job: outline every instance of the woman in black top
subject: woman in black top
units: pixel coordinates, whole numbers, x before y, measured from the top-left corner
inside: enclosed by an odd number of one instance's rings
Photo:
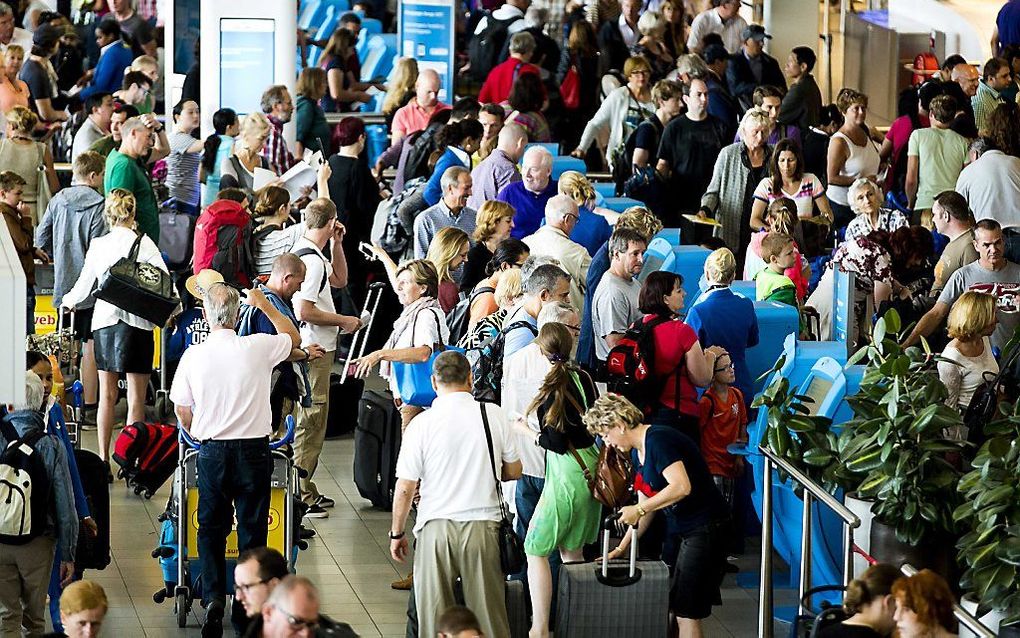
[[[871,566],[859,577],[849,582],[842,606],[853,615],[844,622],[823,628],[819,633],[819,638],[879,638],[891,635],[895,627],[894,614],[896,604],[891,593],[893,584],[901,575],[900,571],[892,565],[879,563]]]
[[[584,415],[584,423],[591,434],[601,437],[604,443],[630,454],[636,470],[635,489],[639,495],[639,504],[621,508],[620,522],[636,527],[639,537],[648,529],[654,512],[661,510],[666,517],[666,541],[663,548],[663,561],[674,566],[670,597],[670,609],[677,617],[680,636],[701,635],[700,620],[711,615],[711,606],[721,604],[719,586],[723,576],[729,523],[726,503],[716,488],[707,466],[694,440],[669,426],[645,425],[643,413],[625,398],[616,394],[606,394],[599,398]],[[629,533],[618,548],[609,554],[610,559],[620,557],[629,547],[631,537]]]
[[[585,475],[595,472],[598,454],[593,436],[585,429],[581,414],[596,400],[597,392],[590,377],[569,359],[574,340],[569,327],[553,321],[542,326],[534,342],[551,365],[540,390],[528,409],[528,414],[536,411],[542,430],[536,435],[522,418],[514,425],[537,445],[547,451],[545,483],[526,535],[524,548],[528,558],[528,574],[533,612],[531,636],[547,636],[552,592],[552,578],[548,556],[558,549],[563,562],[583,562],[583,546],[597,540],[601,511],[600,505],[592,498]]]
[[[469,251],[461,279],[461,290],[469,294],[487,275],[486,271],[496,249],[503,240],[509,238],[513,225],[514,208],[505,202],[491,200],[483,203],[478,209],[476,219],[476,227],[472,238],[474,243]]]

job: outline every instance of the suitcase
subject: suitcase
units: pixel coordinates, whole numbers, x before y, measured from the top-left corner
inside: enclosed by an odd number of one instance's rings
[[[166,264],[170,270],[183,270],[190,266],[194,242],[194,229],[196,217],[180,212],[172,202],[164,202],[158,215],[160,233],[159,250],[167,256]]]
[[[93,538],[80,528],[75,561],[75,569],[104,569],[111,563],[110,544],[110,493],[107,478],[108,466],[97,454],[87,450],[76,449],[74,453],[79,473],[91,516],[97,526],[97,535]]]
[[[510,631],[510,638],[527,638],[530,630],[529,602],[523,582],[519,580],[511,580],[506,582],[506,605]]]
[[[583,563],[565,564],[561,567],[558,588],[555,638],[617,638],[622,635],[631,638],[661,638],[667,635],[669,624],[669,598],[670,582],[667,565],[660,561],[637,561],[638,550],[636,529],[631,527],[630,561],[604,561],[609,552],[609,534],[615,520],[607,519],[603,536],[603,564]]]
[[[395,472],[401,437],[399,412],[394,404],[392,396],[388,391],[367,390],[363,395],[359,404],[358,424],[355,430],[354,480],[360,494],[377,508],[391,510],[396,479]]]
[[[364,356],[368,340],[385,286],[381,283],[373,283],[369,287],[365,308],[370,314],[369,323],[353,334],[347,358],[340,374],[334,373],[330,375],[329,398],[329,407],[327,419],[326,439],[336,438],[354,431],[358,423],[360,402],[365,386],[364,380],[354,376],[351,362]]]
[[[176,426],[136,422],[125,427],[115,442],[113,458],[122,468],[118,475],[126,479],[129,485],[133,486],[136,494],[141,494],[149,498],[172,476],[177,466],[178,454],[178,434]]]

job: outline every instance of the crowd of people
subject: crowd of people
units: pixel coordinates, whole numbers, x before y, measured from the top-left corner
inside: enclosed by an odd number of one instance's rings
[[[348,355],[350,336],[372,320],[371,350],[351,362],[350,373],[386,379],[401,432],[390,540],[392,558],[407,561],[409,522],[415,538],[414,569],[393,588],[410,589],[419,635],[510,635],[504,580],[525,582],[532,637],[548,636],[561,565],[588,559],[606,513],[588,488],[604,445],[622,452],[635,465],[637,501],[617,511],[621,523],[636,528],[643,556],[661,558],[672,571],[668,605],[682,637],[697,636],[719,599],[728,557],[741,552],[748,479],[727,446],[746,440],[754,386],[745,354],[761,340],[752,300],[731,289],[735,280],[754,280],[755,298],[796,307],[804,338],[831,339],[835,272],[854,273],[855,344],[868,344],[873,318],[895,307],[913,345],[924,338],[945,357],[937,366],[952,407],[965,411],[1020,321],[1020,139],[1018,10],[1002,12],[993,56],[978,69],[955,54],[927,81],[902,91],[898,116],[883,137],[868,121],[869,95],[845,87],[826,105],[813,75],[817,56],[809,46],[765,53],[770,34],[740,17],[736,0],[599,3],[595,10],[510,0],[477,17],[461,38],[467,54],[456,101],[440,102],[440,74],[402,57],[387,84],[362,83],[355,43],[374,6],[359,2],[321,46],[321,64],[301,70],[294,87],[266,86],[260,102],[217,110],[211,134],[202,140],[195,82],[177,104],[162,105],[161,30],[149,2],[114,1],[86,37],[61,13],[15,9],[0,1],[0,112],[0,211],[26,275],[28,332],[35,326],[37,262],[54,266],[53,303],[83,346],[84,426],[98,429],[98,456],[109,465],[122,375],[126,379],[127,423],[145,421],[156,328],[183,334],[168,391],[181,427],[199,441],[199,540],[206,614],[203,635],[218,636],[231,620],[223,549],[235,513],[240,554],[233,580],[246,636],[321,628],[317,588],[266,546],[270,461],[268,441],[289,414],[297,419],[292,460],[303,472],[298,495],[304,519],[328,518],[336,498],[315,485],[328,424],[345,406],[331,404],[331,373]],[[53,628],[76,636],[101,622],[106,599],[73,565],[78,527],[93,528],[69,444],[44,435],[37,442],[54,490],[47,528],[26,546],[0,545],[0,574],[19,574],[23,588],[0,587],[0,633],[41,633],[48,576]],[[951,595],[932,573],[903,578],[887,566],[873,566],[850,586],[847,626],[822,635],[935,635],[952,630]],[[108,271],[125,257],[173,277],[179,306],[168,326],[158,325],[93,294]],[[29,354],[25,404],[6,410],[0,444],[52,429],[45,356]],[[645,251],[664,228],[709,251],[697,299],[687,299],[683,276],[646,267]],[[352,113],[372,88],[383,90],[390,148],[370,161],[365,123]],[[315,185],[293,194],[279,178],[263,186],[259,169],[281,175],[317,150],[323,154]],[[501,567],[501,525],[510,511],[526,560],[513,571]],[[616,193],[641,202],[619,214],[607,209],[588,173],[610,172]],[[403,370],[428,365],[432,403],[409,399]],[[638,350],[647,364],[645,381],[622,378],[613,356]],[[389,282],[388,299],[371,318],[362,306],[374,282]],[[62,152],[72,165],[71,183],[62,188],[53,163]],[[584,161],[585,171],[553,169],[567,154]],[[608,557],[622,557],[632,539],[628,534]],[[504,39],[498,56],[478,44]],[[348,113],[332,127],[326,113]]]

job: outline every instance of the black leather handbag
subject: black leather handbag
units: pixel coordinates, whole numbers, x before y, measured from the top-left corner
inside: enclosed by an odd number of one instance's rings
[[[95,293],[95,297],[129,313],[151,322],[160,327],[164,326],[178,305],[178,301],[172,279],[169,274],[160,268],[151,264],[138,262],[138,254],[143,234],[139,234],[128,255],[117,261],[102,278]]]
[[[485,403],[479,404],[488,445],[489,456],[501,511],[501,519],[499,523],[498,536],[501,569],[506,576],[521,573],[526,563],[526,557],[522,541],[515,531],[511,516],[503,497],[501,482],[496,470],[492,437],[487,415]]]

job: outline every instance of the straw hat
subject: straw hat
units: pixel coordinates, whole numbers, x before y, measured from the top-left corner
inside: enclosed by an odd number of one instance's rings
[[[198,273],[189,277],[186,281],[185,286],[189,293],[197,299],[204,299],[206,290],[212,285],[216,283],[224,283],[224,277],[217,271],[210,269],[203,269]]]

